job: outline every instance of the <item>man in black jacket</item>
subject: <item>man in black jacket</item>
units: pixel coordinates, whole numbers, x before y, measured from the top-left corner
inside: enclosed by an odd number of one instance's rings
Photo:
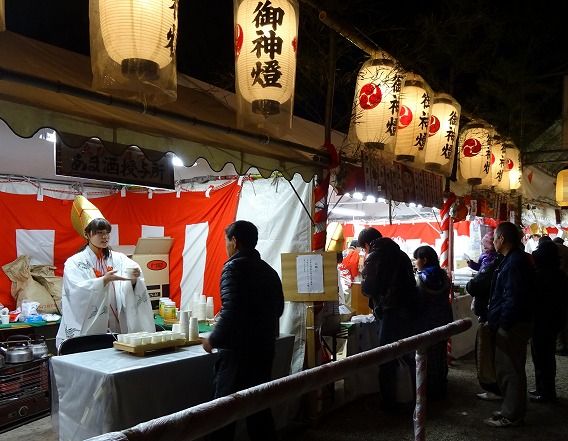
[[[522,424],[526,412],[527,392],[527,382],[525,369],[527,346],[532,330],[533,312],[534,270],[529,255],[522,250],[519,229],[511,222],[503,222],[498,226],[494,236],[494,242],[497,252],[504,256],[493,276],[491,297],[487,317],[489,325],[495,336],[495,365],[497,382],[503,396],[502,409],[484,423],[494,427],[507,427]]]
[[[218,321],[209,337],[203,341],[203,347],[208,353],[214,348],[219,349],[219,358],[215,366],[215,398],[229,395],[240,390],[270,381],[275,347],[275,341],[278,336],[278,321],[283,312],[284,301],[281,281],[276,271],[260,258],[259,252],[255,249],[258,238],[258,231],[255,225],[247,221],[240,220],[231,224],[225,229],[227,253],[229,257],[223,268],[221,278],[221,297],[222,307]],[[275,439],[274,423],[270,409],[266,409],[247,418],[247,427],[251,441]],[[211,435],[213,440],[233,440],[235,423],[231,423]]]

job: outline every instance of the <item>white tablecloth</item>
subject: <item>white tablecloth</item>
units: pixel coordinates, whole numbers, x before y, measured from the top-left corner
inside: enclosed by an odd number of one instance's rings
[[[51,358],[52,388],[52,417],[55,429],[59,432],[59,441],[70,441],[81,440],[108,432],[129,428],[139,423],[184,409],[211,399],[213,392],[213,367],[218,354],[207,354],[200,345],[178,348],[175,352],[162,353],[140,357],[114,349],[106,349],[55,357]],[[277,341],[273,372],[274,379],[289,374],[294,336],[282,335]]]

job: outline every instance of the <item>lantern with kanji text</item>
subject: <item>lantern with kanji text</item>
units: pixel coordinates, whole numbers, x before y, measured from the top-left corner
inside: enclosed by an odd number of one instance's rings
[[[426,146],[431,109],[432,91],[425,81],[417,74],[409,73],[405,75],[402,85],[399,104],[399,114],[395,147],[396,160],[410,162],[414,162],[416,156],[423,152]]]
[[[489,125],[483,122],[471,122],[465,126],[460,135],[459,140],[460,151],[459,152],[459,167],[461,175],[470,185],[479,185],[488,176],[490,171],[491,149],[491,142],[493,138],[493,128]]]
[[[424,160],[426,169],[449,176],[451,172],[459,127],[459,122],[461,107],[453,97],[444,93],[437,93],[434,96],[429,126]]]
[[[177,39],[177,21],[178,0],[91,0],[89,15],[90,22],[91,62],[93,74],[93,88],[140,101],[146,104],[158,105],[177,99],[176,43]]]
[[[393,151],[399,111],[399,95],[403,76],[393,60],[382,58],[372,58],[364,63],[358,73],[354,99],[352,121],[358,141],[364,143],[367,147]]]
[[[290,126],[293,102],[297,56],[299,7],[296,0],[234,0],[235,54],[235,68],[236,72],[235,85],[237,96],[240,125],[246,125],[247,118],[252,124],[263,125],[263,120],[283,114],[283,121]],[[253,122],[255,115],[260,118]]]

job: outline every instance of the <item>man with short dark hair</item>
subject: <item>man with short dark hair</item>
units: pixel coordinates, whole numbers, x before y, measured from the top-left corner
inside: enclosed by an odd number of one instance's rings
[[[527,392],[527,382],[525,369],[527,345],[532,331],[534,270],[528,256],[521,248],[521,235],[517,226],[509,222],[503,222],[497,227],[494,237],[495,250],[504,257],[495,271],[492,282],[492,294],[488,311],[488,321],[490,328],[495,335],[495,365],[497,382],[503,396],[501,410],[483,422],[494,427],[507,427],[522,424],[526,412]]]
[[[215,399],[250,387],[270,381],[275,347],[275,341],[278,336],[278,321],[283,312],[284,303],[282,285],[279,277],[275,270],[262,260],[259,253],[255,248],[258,240],[258,229],[251,222],[239,220],[229,225],[225,231],[226,250],[229,257],[223,268],[221,278],[221,297],[222,307],[218,321],[209,337],[203,340],[203,348],[210,353],[214,347],[219,349],[219,357],[215,366]],[[275,439],[274,422],[269,408],[247,417],[247,427],[251,441]],[[232,440],[234,436],[235,423],[231,423],[211,435],[212,440]]]

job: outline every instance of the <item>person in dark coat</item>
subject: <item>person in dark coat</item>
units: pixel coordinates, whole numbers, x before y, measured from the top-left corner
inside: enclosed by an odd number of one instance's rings
[[[258,231],[255,225],[247,221],[238,220],[225,229],[227,253],[229,257],[222,270],[220,287],[222,307],[218,321],[209,337],[203,340],[203,347],[208,353],[214,348],[219,349],[219,357],[215,366],[215,398],[223,397],[244,389],[270,381],[278,328],[279,317],[283,314],[284,301],[281,281],[276,271],[261,259],[259,252],[255,249],[258,238]],[[247,417],[247,427],[251,441],[275,439],[275,428],[270,408]],[[233,440],[235,424],[232,423],[212,434],[211,440]]]
[[[447,324],[452,321],[452,312],[449,299],[450,291],[450,281],[446,272],[440,267],[438,255],[431,246],[421,246],[416,249],[413,254],[418,272],[416,278],[420,302],[422,306],[422,330],[427,331]],[[439,399],[445,397],[447,390],[447,377],[448,373],[447,352],[447,340],[433,344],[427,351],[427,386],[428,398]]]
[[[509,222],[502,222],[496,229],[494,240],[496,251],[505,256],[493,275],[492,292],[488,312],[488,323],[495,338],[495,365],[497,382],[503,395],[503,401],[499,412],[483,422],[493,427],[508,427],[522,424],[526,412],[527,392],[527,382],[525,368],[528,341],[532,333],[534,280],[534,270],[530,258],[521,248],[521,234],[517,226]]]
[[[417,297],[416,284],[412,264],[409,258],[391,238],[383,238],[377,230],[369,228],[362,231],[358,237],[359,245],[368,252],[362,273],[362,292],[369,298],[373,313],[379,324],[379,345],[385,345],[413,335],[417,330]],[[379,384],[385,409],[395,409],[410,405],[413,397],[405,403],[401,403],[397,391],[397,372],[401,365],[406,364],[413,380],[415,367],[414,354],[405,354],[401,359],[391,361],[380,366],[379,375]]]
[[[568,277],[560,268],[560,260],[557,245],[551,241],[540,243],[538,248],[532,253],[536,268],[536,289],[535,316],[531,347],[533,362],[535,369],[536,390],[529,391],[530,401],[543,402],[556,401],[556,389],[555,384],[556,368],[555,351],[557,334],[564,328],[566,321],[566,314],[568,298]]]

